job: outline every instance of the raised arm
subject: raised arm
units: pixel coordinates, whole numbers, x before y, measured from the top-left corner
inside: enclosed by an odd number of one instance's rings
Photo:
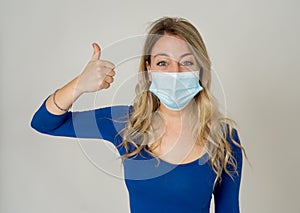
[[[113,82],[113,76],[115,75],[114,66],[110,61],[100,60],[101,50],[98,44],[93,43],[94,52],[91,59],[84,69],[82,73],[70,82],[60,89],[54,94],[50,95],[46,103],[46,107],[49,112],[56,115],[60,115],[65,113],[71,106],[83,93],[99,91],[100,90],[109,88],[111,83]]]
[[[223,172],[222,176],[222,180],[220,184],[215,186],[214,193],[215,209],[215,213],[238,213],[240,212],[239,203],[239,194],[240,186],[242,171],[242,166],[243,162],[242,151],[240,148],[233,144],[228,134],[227,139],[231,145],[232,149],[232,153],[235,158],[237,165],[237,173],[234,174],[232,179],[227,173]],[[233,136],[234,140],[238,142],[240,145],[240,142],[237,131],[234,128],[233,132]],[[234,169],[229,166],[228,170],[232,171]]]
[[[113,81],[113,77],[115,74],[114,70],[114,65],[108,61],[100,60],[101,49],[96,43],[93,44],[94,52],[92,58],[86,66],[81,74],[56,92],[48,97],[34,115],[31,122],[32,127],[39,132],[46,134],[58,136],[89,138],[104,138],[103,134],[101,134],[101,130],[107,133],[106,136],[115,134],[116,127],[117,125],[112,124],[112,117],[116,120],[122,117],[126,118],[128,114],[128,107],[111,107],[83,112],[73,112],[67,111],[76,99],[84,93],[97,91],[99,90],[108,88]]]

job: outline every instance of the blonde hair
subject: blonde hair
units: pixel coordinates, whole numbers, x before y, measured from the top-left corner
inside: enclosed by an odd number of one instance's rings
[[[145,42],[143,52],[140,63],[138,81],[136,88],[136,95],[133,107],[133,111],[130,115],[129,120],[123,134],[123,141],[120,145],[124,146],[126,150],[125,154],[121,156],[123,160],[140,154],[143,150],[159,160],[159,159],[148,147],[149,142],[153,136],[153,130],[151,123],[156,111],[160,105],[159,99],[149,91],[150,83],[148,77],[146,64],[150,62],[151,56],[151,51],[154,45],[159,38],[164,35],[170,35],[177,36],[184,40],[191,46],[198,63],[201,67],[201,71],[200,82],[203,90],[194,97],[197,108],[195,113],[198,117],[197,122],[197,140],[202,146],[206,148],[210,156],[210,164],[212,169],[216,175],[215,183],[221,180],[221,175],[223,170],[232,177],[232,171],[229,172],[228,165],[232,166],[236,172],[237,166],[236,161],[232,153],[231,144],[225,139],[228,132],[233,143],[242,149],[245,155],[245,150],[232,136],[233,129],[236,128],[236,123],[231,119],[223,116],[219,109],[217,101],[210,92],[211,82],[211,63],[204,43],[200,34],[194,26],[186,20],[181,18],[175,18],[165,17],[156,21],[152,24]],[[134,150],[130,149],[130,145],[135,146]]]

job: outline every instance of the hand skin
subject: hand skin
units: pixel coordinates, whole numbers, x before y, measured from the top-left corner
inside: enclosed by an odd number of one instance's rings
[[[95,92],[100,90],[109,88],[114,79],[115,73],[114,69],[115,65],[109,61],[103,60],[100,59],[101,53],[101,49],[97,43],[92,43],[94,51],[91,59],[86,66],[81,74],[68,83],[57,91],[55,98],[57,104],[60,108],[65,109],[69,109],[74,102],[84,93]],[[53,94],[49,96],[46,102],[46,107],[49,112],[56,115],[60,115],[66,112],[61,110],[54,104]]]

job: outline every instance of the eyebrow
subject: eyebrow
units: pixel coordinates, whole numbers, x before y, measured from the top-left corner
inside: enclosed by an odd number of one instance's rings
[[[169,55],[165,53],[159,53],[155,55],[154,56],[155,59],[157,56],[162,56],[171,58],[170,55]],[[181,54],[180,59],[181,59],[187,56],[192,55],[194,54],[191,53],[186,53],[182,55]]]

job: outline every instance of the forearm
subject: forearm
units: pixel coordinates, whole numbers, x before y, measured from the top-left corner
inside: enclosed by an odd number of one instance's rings
[[[69,109],[72,105],[79,97],[83,93],[78,86],[78,77],[77,77],[71,81],[56,92],[54,101],[54,94],[50,95],[46,102],[46,109],[51,113],[56,115],[60,115],[65,113],[65,111],[60,109]]]

